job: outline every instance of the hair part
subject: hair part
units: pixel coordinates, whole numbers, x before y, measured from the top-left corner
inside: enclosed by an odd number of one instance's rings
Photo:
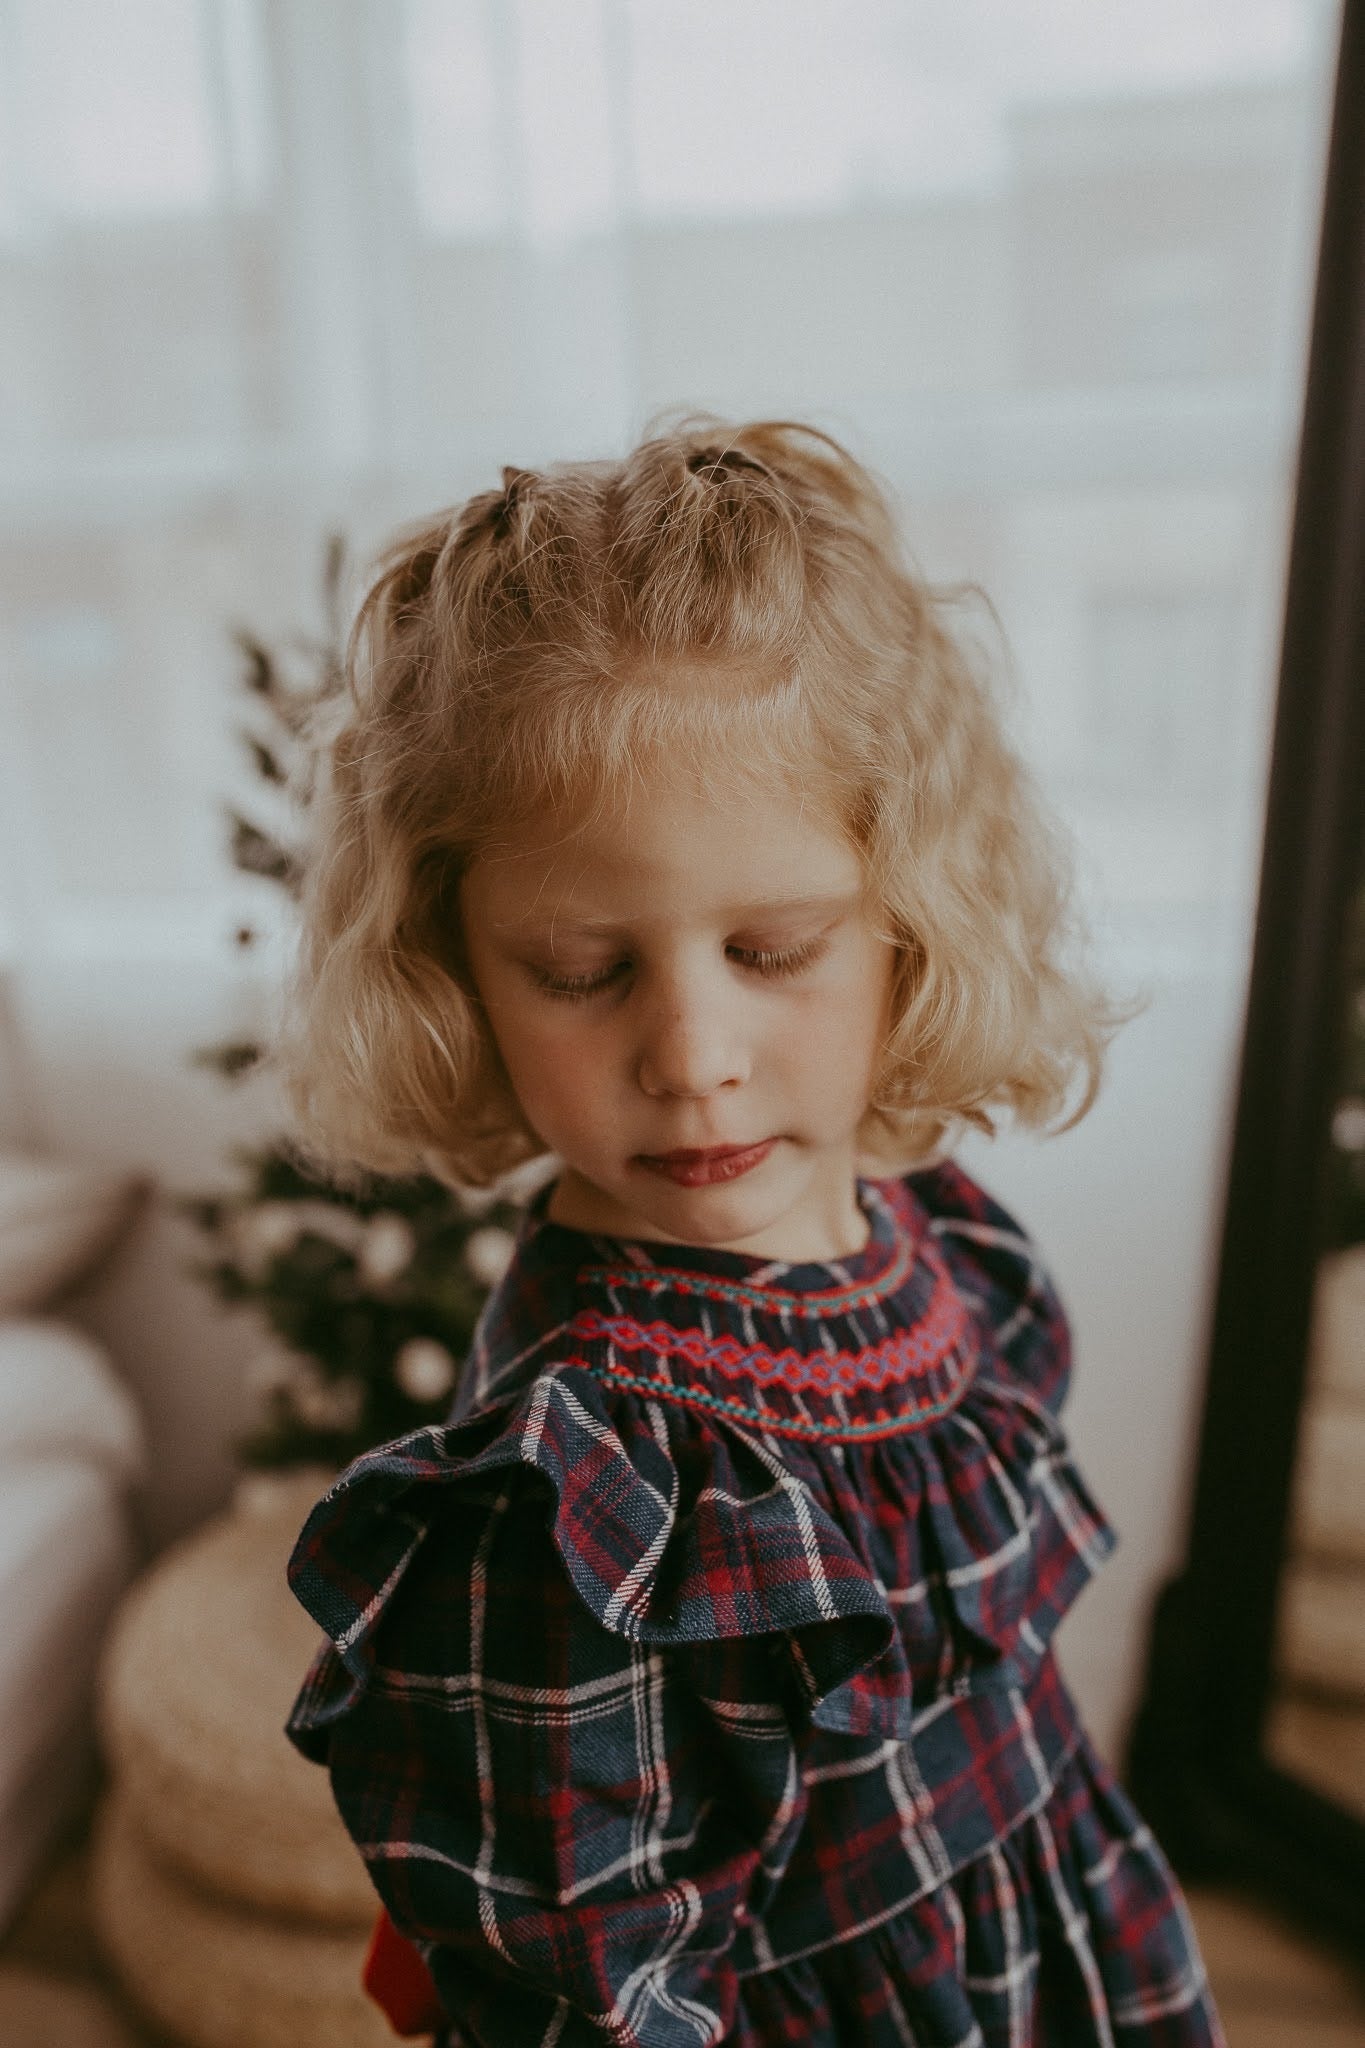
[[[742,774],[811,791],[856,844],[897,955],[892,1026],[861,1135],[868,1163],[904,1167],[935,1156],[967,1125],[992,1130],[1005,1115],[1032,1127],[1066,1128],[1088,1110],[1098,1088],[1104,1045],[1122,1016],[1080,967],[1066,853],[1007,737],[985,676],[947,625],[951,595],[933,591],[904,560],[888,499],[868,471],[819,429],[784,421],[736,425],[696,416],[663,427],[622,460],[503,471],[502,485],[409,530],[382,555],[350,636],[341,692],[319,710],[312,845],[304,882],[299,953],[274,1058],[299,1125],[298,1152],[334,1178],[427,1172],[455,1187],[484,1187],[545,1149],[520,1112],[462,957],[457,890],[468,865],[545,817],[584,818],[658,772],[703,772],[719,753]]]

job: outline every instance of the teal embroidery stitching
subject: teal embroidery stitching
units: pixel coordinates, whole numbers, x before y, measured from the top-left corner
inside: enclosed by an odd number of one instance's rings
[[[973,1365],[941,1399],[916,1405],[894,1417],[879,1418],[864,1422],[817,1422],[798,1417],[785,1418],[730,1397],[723,1397],[708,1390],[679,1386],[672,1382],[633,1375],[576,1356],[565,1362],[587,1370],[599,1379],[629,1391],[650,1395],[685,1406],[694,1406],[746,1424],[764,1432],[816,1440],[863,1441],[911,1432],[947,1414],[959,1403],[975,1375]]]

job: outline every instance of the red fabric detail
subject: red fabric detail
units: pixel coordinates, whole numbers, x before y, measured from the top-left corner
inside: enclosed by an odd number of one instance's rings
[[[371,1999],[381,2007],[397,2035],[406,2037],[432,2035],[447,2022],[427,1966],[417,1949],[400,1934],[385,1911],[381,1911],[372,1933],[362,1972],[363,1987]]]

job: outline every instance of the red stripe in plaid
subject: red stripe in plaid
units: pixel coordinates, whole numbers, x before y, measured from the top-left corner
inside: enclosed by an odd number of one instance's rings
[[[791,1980],[837,1949],[873,1952],[929,1899],[950,1913],[951,1882],[1052,1813],[1080,1733],[1045,1646],[1057,1620],[1113,1541],[1069,1462],[1055,1418],[1067,1377],[1066,1329],[1054,1296],[1015,1224],[954,1167],[862,1190],[873,1229],[867,1250],[837,1267],[778,1265],[702,1248],[612,1245],[530,1216],[512,1269],[486,1313],[455,1420],[359,1459],[310,1517],[290,1565],[293,1588],[328,1633],[288,1723],[298,1748],[329,1765],[338,1803],[397,1927],[424,1946],[441,1996],[471,2042],[692,2044],[728,2040],[753,1986]],[[680,1397],[707,1392],[705,1347],[656,1346],[649,1361],[658,1396],[613,1385],[620,1330],[667,1326],[769,1361],[785,1351],[875,1353],[900,1333],[950,1328],[944,1289],[968,1334],[927,1369],[961,1373],[962,1398],[937,1419],[904,1412],[893,1435],[859,1440],[888,1389],[754,1381],[749,1393],[828,1436],[744,1425]],[[1138,1940],[1121,1996],[1151,2002],[1167,1975]],[[589,1310],[602,1325],[575,1363],[564,1362],[565,1332]],[[1015,1975],[1024,1967],[997,1884],[998,1934]],[[1175,1907],[1163,1877],[1150,1942],[1164,1944]],[[941,1997],[969,1995],[957,1949]]]

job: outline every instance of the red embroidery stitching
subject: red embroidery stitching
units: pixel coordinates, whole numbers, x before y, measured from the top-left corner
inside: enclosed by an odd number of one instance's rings
[[[604,1340],[627,1352],[648,1352],[661,1359],[679,1359],[698,1371],[714,1371],[729,1379],[748,1378],[762,1386],[777,1381],[795,1391],[842,1392],[877,1391],[927,1374],[959,1347],[966,1330],[966,1313],[959,1296],[947,1288],[938,1290],[921,1322],[857,1351],[804,1354],[791,1347],[779,1351],[760,1344],[747,1347],[730,1334],[712,1337],[697,1329],[682,1330],[662,1321],[645,1324],[625,1314],[610,1317],[594,1309],[583,1310],[570,1322],[568,1334],[579,1341]]]

